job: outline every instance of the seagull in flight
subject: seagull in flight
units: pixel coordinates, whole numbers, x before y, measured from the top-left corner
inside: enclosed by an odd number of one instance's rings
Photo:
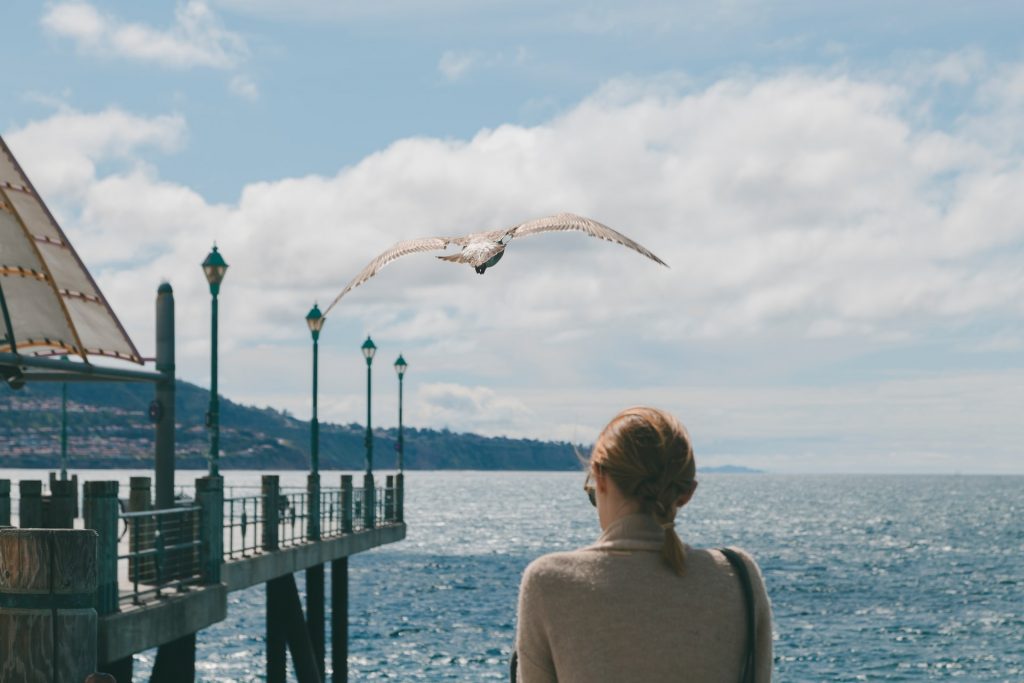
[[[634,250],[661,265],[668,267],[661,259],[638,243],[609,227],[591,219],[570,213],[561,213],[518,224],[508,228],[475,233],[458,237],[432,237],[407,240],[399,242],[375,258],[355,277],[345,287],[324,312],[325,316],[345,294],[367,281],[388,264],[403,256],[418,252],[446,249],[450,243],[463,247],[460,252],[436,258],[453,263],[470,264],[478,274],[484,274],[488,268],[494,267],[503,256],[507,246],[512,239],[546,232],[569,231],[579,231],[591,236],[616,243]]]

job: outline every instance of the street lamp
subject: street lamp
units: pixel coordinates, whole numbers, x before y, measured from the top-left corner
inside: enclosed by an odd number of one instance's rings
[[[365,441],[366,451],[366,472],[364,476],[364,526],[371,529],[374,525],[374,497],[375,491],[372,471],[373,465],[373,444],[371,420],[371,373],[372,361],[377,348],[369,336],[361,347],[367,365],[367,421]]]
[[[403,426],[403,378],[408,366],[401,353],[393,365],[395,369],[399,382],[398,438],[396,446],[398,453],[398,464],[399,476],[404,471],[404,449]]]
[[[305,318],[313,339],[313,370],[312,393],[311,446],[311,471],[308,488],[310,496],[310,511],[308,527],[308,535],[310,539],[318,539],[320,534],[319,455],[318,391],[318,341],[325,319],[316,303]]]
[[[210,435],[209,464],[209,476],[219,476],[219,406],[217,382],[218,340],[218,297],[221,283],[228,268],[227,264],[214,244],[211,252],[201,264],[208,282],[212,299],[211,316],[211,382],[209,410],[207,416],[207,424]]]

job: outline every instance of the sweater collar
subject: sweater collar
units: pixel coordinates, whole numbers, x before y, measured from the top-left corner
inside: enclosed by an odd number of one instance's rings
[[[593,550],[660,550],[663,544],[665,536],[665,531],[650,514],[639,513],[626,515],[616,520],[609,525],[595,543],[587,548]]]

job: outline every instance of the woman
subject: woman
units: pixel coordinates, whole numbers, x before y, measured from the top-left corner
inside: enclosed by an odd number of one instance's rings
[[[760,683],[770,682],[772,656],[770,608],[760,571],[752,558],[739,550],[752,592],[753,619],[749,621],[742,580],[722,551],[683,546],[673,526],[677,510],[689,501],[697,487],[693,450],[686,430],[672,415],[653,408],[635,406],[620,413],[603,429],[592,452],[585,489],[597,508],[602,534],[594,545],[575,551],[544,555],[526,568],[520,589],[517,638],[518,680],[524,682],[648,683],[694,681],[733,683],[743,680],[750,641],[748,626],[754,627],[753,679]]]

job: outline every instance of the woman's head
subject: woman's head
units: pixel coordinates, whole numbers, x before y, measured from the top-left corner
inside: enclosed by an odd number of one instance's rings
[[[663,554],[673,570],[682,574],[683,560],[682,546],[672,524],[678,508],[689,500],[696,486],[693,448],[685,427],[669,413],[650,407],[633,407],[622,411],[611,420],[601,433],[592,451],[591,462],[595,476],[608,476],[619,492],[642,512],[650,514],[667,530]]]

